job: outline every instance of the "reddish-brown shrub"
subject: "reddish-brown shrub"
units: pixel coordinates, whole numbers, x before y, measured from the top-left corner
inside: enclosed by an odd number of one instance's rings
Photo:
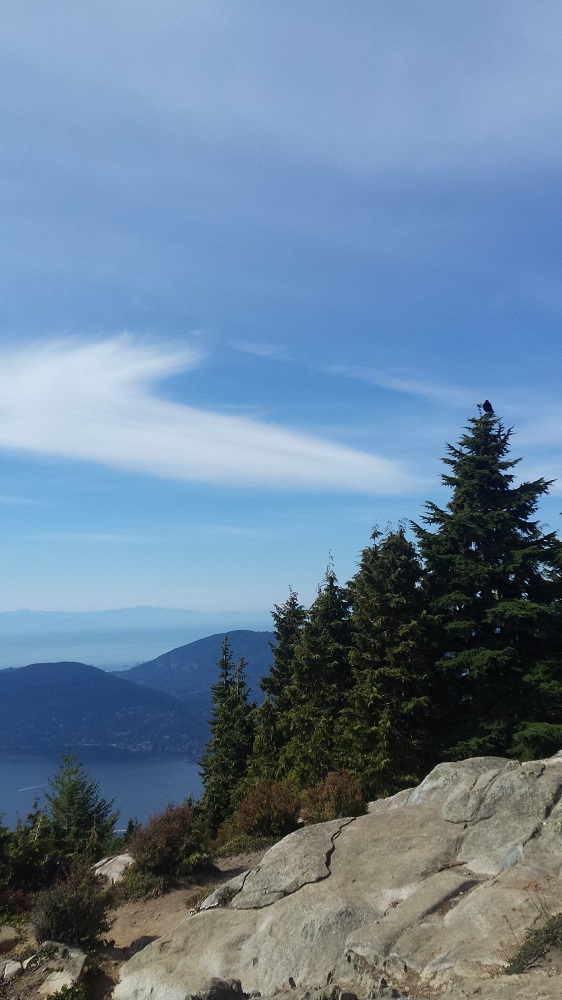
[[[153,814],[144,828],[137,828],[132,835],[129,847],[137,870],[157,876],[162,876],[168,881],[190,872],[204,857],[201,835],[194,817],[193,811],[188,805],[176,806],[169,804],[165,811],[159,814]]]
[[[240,803],[236,819],[239,832],[256,837],[281,837],[297,828],[300,804],[299,798],[289,783],[270,780],[262,780],[249,791]]]
[[[363,815],[367,810],[367,806],[362,794],[360,784],[357,778],[349,772],[329,772],[325,778],[304,792],[302,808],[303,819],[306,824],[313,824],[347,816],[354,816]]]
[[[9,917],[14,916],[18,916],[30,911],[33,904],[30,895],[21,889],[12,889],[4,885],[0,885],[0,924],[3,914]]]

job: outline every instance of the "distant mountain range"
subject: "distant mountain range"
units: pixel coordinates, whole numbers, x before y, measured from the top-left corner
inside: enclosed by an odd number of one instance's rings
[[[90,663],[107,670],[121,670],[156,657],[164,649],[171,649],[216,633],[224,634],[232,630],[262,630],[271,628],[270,613],[207,612],[140,606],[115,610],[80,612],[16,611],[0,612],[0,668],[17,667],[34,662],[75,661]]]
[[[195,694],[201,694],[205,696],[210,707],[210,678],[214,679],[217,673],[216,668],[219,659],[225,634],[217,633],[174,649],[154,659],[123,671],[117,671],[113,675],[179,697],[191,697]],[[257,696],[257,683],[260,677],[268,673],[272,660],[271,645],[274,637],[272,632],[257,632],[246,630],[236,630],[226,633],[234,660],[242,658],[247,661],[246,673],[251,686]]]
[[[109,745],[134,750],[183,752],[192,760],[198,760],[208,734],[207,724],[211,709],[211,685],[219,674],[217,666],[224,634],[218,633],[177,648],[130,669],[112,673],[78,662],[35,663],[23,667],[0,670],[0,750],[62,748],[68,745],[78,748],[82,745]],[[271,662],[272,633],[236,630],[227,634],[234,657],[248,659],[248,677],[256,694],[258,678],[267,673]]]

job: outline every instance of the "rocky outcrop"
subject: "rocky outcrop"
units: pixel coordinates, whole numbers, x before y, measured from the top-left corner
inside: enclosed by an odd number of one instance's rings
[[[86,955],[81,949],[68,947],[54,942],[49,942],[50,946],[47,950],[51,963],[54,967],[49,971],[43,983],[37,989],[38,995],[47,997],[58,993],[64,989],[69,989],[81,980],[86,961]],[[42,956],[45,952],[45,944],[43,944],[42,950],[34,959],[41,961]]]
[[[117,1000],[180,1000],[207,990],[211,979],[240,980],[243,993],[270,996],[292,982],[297,991],[336,982],[366,996],[377,996],[382,976],[398,997],[403,987],[426,996],[443,992],[451,1000],[472,996],[484,978],[498,976],[529,928],[562,908],[562,753],[548,760],[522,764],[498,758],[478,758],[440,765],[416,788],[371,804],[368,815],[301,829],[270,849],[257,868],[224,885],[172,933],[148,946],[126,964],[114,995]],[[526,999],[529,982],[524,976],[492,981],[485,997]],[[533,996],[542,996],[536,981]]]
[[[87,958],[83,951],[55,942],[44,942],[38,952],[22,961],[11,959],[0,961],[0,983],[10,983],[14,980],[18,980],[17,993],[27,996],[47,997],[57,994],[64,988],[69,989],[81,980]]]
[[[92,870],[105,881],[111,884],[114,884],[122,880],[125,871],[133,861],[132,855],[128,853],[123,854],[102,859],[92,866]]]

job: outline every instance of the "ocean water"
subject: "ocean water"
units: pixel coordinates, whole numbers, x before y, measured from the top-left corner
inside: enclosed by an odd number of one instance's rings
[[[108,748],[86,747],[77,749],[77,754],[89,775],[99,782],[100,794],[105,798],[115,800],[113,807],[121,812],[116,828],[124,828],[129,818],[135,818],[144,823],[153,811],[162,811],[169,803],[179,804],[190,795],[197,798],[201,795],[202,787],[198,764],[186,761],[180,754],[153,754]],[[37,796],[43,802],[43,792],[48,789],[48,779],[57,772],[60,760],[60,751],[41,753],[34,751],[0,751],[0,823],[11,828],[15,825],[18,816],[25,817]]]

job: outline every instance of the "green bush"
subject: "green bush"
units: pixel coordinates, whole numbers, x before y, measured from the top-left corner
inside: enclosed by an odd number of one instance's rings
[[[236,825],[239,832],[254,837],[281,837],[297,828],[300,805],[299,798],[289,783],[270,780],[262,780],[247,793],[240,803],[236,817]]]
[[[253,836],[243,833],[234,834],[230,833],[229,839],[221,839],[217,841],[217,845],[213,850],[213,857],[222,858],[265,850],[274,844],[277,838],[273,837]]]
[[[87,987],[83,984],[75,983],[69,986],[64,986],[59,990],[54,993],[50,994],[51,1000],[87,1000]]]
[[[37,894],[35,908],[32,920],[38,943],[50,940],[84,948],[94,948],[100,937],[110,929],[111,923],[107,916],[113,902],[111,893],[105,889],[100,879],[86,868],[78,868],[68,880],[60,882],[52,887]]]
[[[362,794],[359,780],[349,772],[329,772],[325,778],[312,787],[306,790],[303,796],[302,813],[305,824],[313,824],[327,821],[347,816],[356,816],[365,814],[367,810],[367,805]]]
[[[186,875],[205,859],[204,843],[198,822],[191,807],[187,805],[177,806],[170,804],[163,813],[151,815],[146,827],[136,829],[131,837],[129,851],[133,855],[136,871],[163,877],[165,884],[169,884],[178,878]]]
[[[166,887],[166,879],[161,875],[156,875],[141,869],[134,863],[127,867],[121,879],[114,885],[114,899],[118,903],[131,899],[139,899],[159,895]]]

